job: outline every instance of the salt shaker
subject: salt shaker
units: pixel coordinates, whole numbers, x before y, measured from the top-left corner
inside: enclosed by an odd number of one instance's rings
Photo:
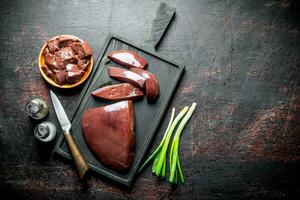
[[[49,109],[47,105],[43,100],[39,98],[36,98],[31,100],[26,104],[25,109],[26,113],[31,117],[34,119],[39,120],[45,117],[48,113]]]
[[[38,139],[43,142],[48,142],[54,139],[56,135],[56,128],[54,124],[48,121],[46,121],[41,123],[34,128],[34,136]]]

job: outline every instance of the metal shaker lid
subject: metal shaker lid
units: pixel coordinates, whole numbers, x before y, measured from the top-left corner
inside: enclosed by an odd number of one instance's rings
[[[48,121],[46,121],[41,123],[34,128],[34,136],[39,140],[43,142],[48,142],[54,139],[56,135],[56,128],[54,124]]]
[[[26,104],[26,110],[27,112],[32,114],[32,115],[36,114],[40,111],[41,107],[39,103],[37,101],[33,100],[29,102]]]
[[[41,139],[45,139],[49,136],[50,132],[50,130],[48,126],[44,124],[40,124],[36,126],[34,130],[34,133],[37,138]]]

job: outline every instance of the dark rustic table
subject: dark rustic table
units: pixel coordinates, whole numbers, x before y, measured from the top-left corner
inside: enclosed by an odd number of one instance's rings
[[[179,109],[195,100],[199,107],[181,136],[180,154],[186,181],[184,185],[172,188],[167,181],[158,181],[151,173],[150,167],[137,177],[132,187],[127,189],[94,174],[88,176],[86,182],[80,182],[73,164],[52,152],[54,143],[46,145],[40,144],[33,136],[34,123],[24,114],[24,104],[33,97],[42,97],[50,106],[50,112],[47,119],[58,125],[49,97],[49,88],[38,71],[37,59],[40,48],[47,39],[59,34],[72,34],[89,41],[97,56],[109,32],[114,33],[142,45],[158,6],[159,1],[57,1],[22,0],[18,1],[1,0],[0,5],[0,178],[0,199],[5,196],[17,199],[121,199],[125,198],[144,199],[165,199],[169,198],[188,199],[270,199],[295,198],[299,195],[300,121],[300,6],[299,1],[231,0],[211,0],[165,1],[171,6],[176,8],[176,15],[158,50],[162,54],[174,59],[186,66],[186,71],[168,110],[168,114],[173,106]],[[70,92],[55,91],[66,109],[67,114],[72,115],[80,94],[80,89]],[[152,146],[152,151],[163,135],[159,130]],[[167,120],[163,121],[160,130],[166,128]]]

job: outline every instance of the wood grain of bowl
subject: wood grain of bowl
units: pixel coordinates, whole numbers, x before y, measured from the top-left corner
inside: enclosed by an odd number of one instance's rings
[[[88,78],[93,68],[93,54],[90,59],[90,63],[87,70],[81,79],[77,82],[73,84],[68,84],[60,85],[46,75],[42,69],[42,67],[45,63],[45,59],[43,54],[43,50],[46,48],[47,44],[47,42],[46,42],[41,49],[39,53],[38,64],[39,70],[45,80],[50,84],[55,87],[68,89],[69,88],[73,88],[80,85],[81,84]],[[63,36],[73,38],[83,42],[83,40],[75,36],[71,35],[59,35],[50,39],[50,40],[58,38],[59,36]]]

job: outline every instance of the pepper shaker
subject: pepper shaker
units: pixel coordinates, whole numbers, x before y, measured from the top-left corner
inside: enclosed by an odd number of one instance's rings
[[[25,108],[25,112],[26,110],[27,115],[34,119],[39,120],[45,117],[48,113],[49,109],[47,105],[43,100],[39,98],[36,98],[31,100],[26,104]]]
[[[56,135],[56,128],[54,124],[48,121],[46,121],[41,123],[34,128],[34,136],[38,139],[43,142],[48,142],[54,139]]]

